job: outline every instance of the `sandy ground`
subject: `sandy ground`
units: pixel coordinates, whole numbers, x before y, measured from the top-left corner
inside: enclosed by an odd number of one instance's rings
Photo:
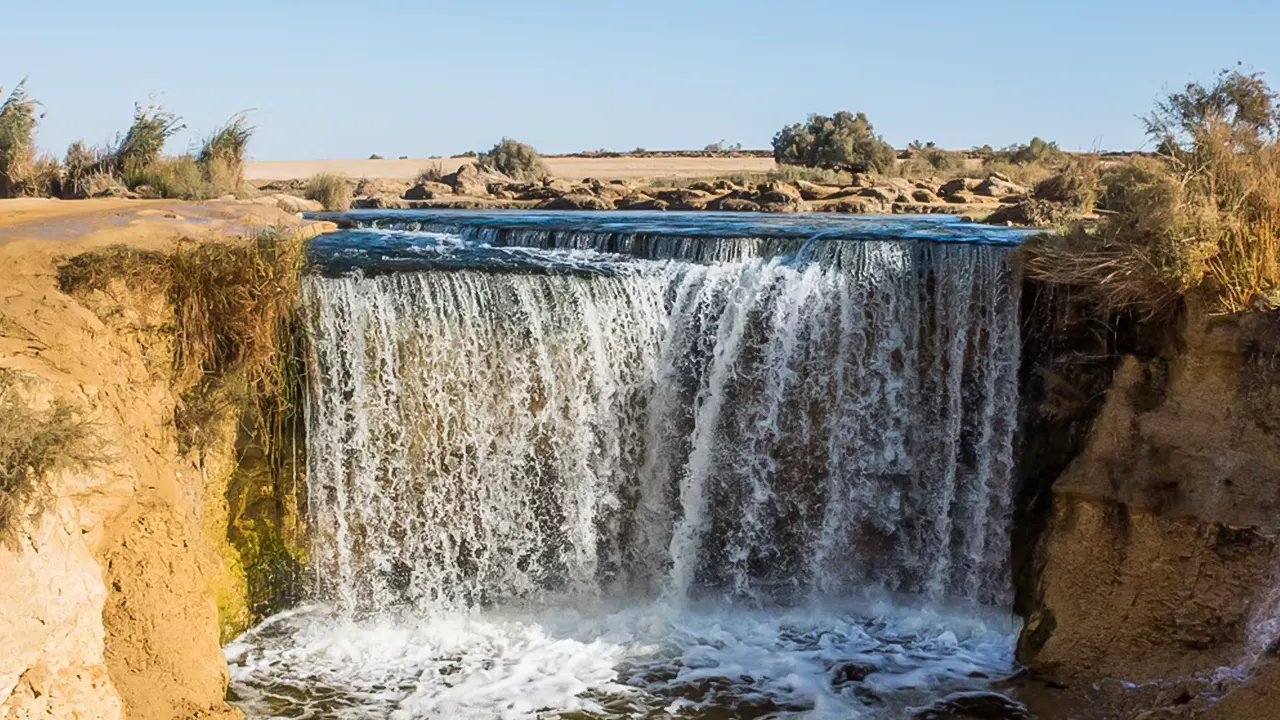
[[[694,158],[672,157],[636,158],[552,158],[544,159],[553,176],[576,181],[589,176],[603,180],[663,177],[698,177],[753,172],[764,173],[777,167],[772,158]],[[353,178],[369,178],[410,180],[425,168],[437,164],[450,173],[471,159],[425,159],[266,161],[250,161],[245,166],[245,179],[254,181],[304,179],[321,172],[338,172]]]

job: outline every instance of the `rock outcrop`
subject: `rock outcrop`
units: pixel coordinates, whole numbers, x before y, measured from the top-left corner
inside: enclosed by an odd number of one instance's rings
[[[1042,434],[1030,439],[1030,446],[1077,442],[1080,451],[1057,478],[1028,474],[1019,522],[1028,523],[1041,513],[1043,526],[1035,542],[1035,553],[1027,559],[1021,605],[1027,621],[1018,645],[1018,657],[1036,671],[1057,677],[1089,681],[1108,678],[1137,682],[1205,674],[1219,667],[1234,667],[1244,674],[1274,662],[1280,622],[1280,451],[1280,318],[1266,313],[1215,317],[1193,306],[1169,335],[1128,345],[1103,396],[1096,393],[1106,369],[1099,365],[1085,381],[1054,375],[1048,365],[1033,371],[1062,397],[1093,409],[1067,411],[1079,415],[1087,434],[1072,442],[1072,425],[1056,421],[1060,440]],[[1023,460],[1042,463],[1055,452],[1047,449]]]

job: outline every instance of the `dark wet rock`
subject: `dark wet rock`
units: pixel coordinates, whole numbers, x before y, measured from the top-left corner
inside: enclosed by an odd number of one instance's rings
[[[850,662],[836,667],[832,675],[832,683],[833,687],[854,682],[860,682],[872,673],[877,672],[878,668],[873,663],[857,662]]]
[[[915,720],[1035,720],[1035,716],[1021,703],[994,692],[978,691],[955,693],[937,702],[933,707],[919,712],[914,715]]]
[[[538,205],[538,209],[559,210],[612,210],[616,207],[613,201],[604,199],[579,190],[560,197],[547,200]]]
[[[560,197],[567,193],[557,188],[542,186],[535,186],[522,190],[516,191],[516,198],[522,200],[546,200]]]
[[[970,191],[960,190],[962,191],[951,192],[945,196],[945,201],[954,204],[968,204],[978,202],[976,195]]]

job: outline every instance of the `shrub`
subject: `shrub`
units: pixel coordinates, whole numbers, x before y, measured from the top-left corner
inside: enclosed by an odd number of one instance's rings
[[[243,183],[243,165],[248,144],[255,130],[248,122],[246,113],[242,113],[227,122],[203,141],[197,159],[206,182],[211,186],[210,193],[214,196],[238,191]]]
[[[61,196],[68,199],[91,197],[91,177],[104,171],[102,153],[97,149],[86,146],[82,141],[76,141],[68,147],[63,163],[63,173],[61,185]]]
[[[129,129],[118,142],[113,154],[115,169],[126,181],[128,185],[133,186],[129,179],[131,173],[143,172],[160,158],[164,145],[170,137],[184,128],[179,117],[155,104],[144,106],[139,102],[135,106],[134,119]]]
[[[424,184],[430,182],[443,182],[446,175],[443,164],[438,161],[433,161],[420,171],[414,179],[414,184]]]
[[[49,472],[64,467],[84,466],[93,460],[94,450],[88,442],[91,435],[91,425],[76,416],[71,407],[63,402],[56,402],[45,411],[34,411],[19,394],[19,377],[11,371],[0,369],[0,538],[11,537],[17,522],[24,513],[41,505],[47,497],[40,480]]]
[[[549,172],[542,159],[535,149],[527,144],[505,137],[488,152],[477,155],[477,165],[484,169],[496,171],[516,180],[527,181],[539,180],[548,175]]]
[[[888,172],[893,166],[896,155],[892,147],[874,133],[874,129],[864,113],[853,114],[842,110],[831,117],[811,114],[806,123],[798,123],[782,129],[772,141],[775,159],[779,165],[797,165],[852,172]]]
[[[351,208],[352,192],[352,185],[346,176],[338,173],[319,173],[311,177],[307,183],[305,193],[307,198],[321,203],[328,211],[345,211]]]
[[[14,197],[23,193],[34,164],[34,134],[37,122],[37,103],[28,96],[25,79],[10,92],[0,108],[0,197]]]
[[[1193,83],[1164,100],[1146,120],[1147,133],[1165,152],[1161,157],[1135,159],[1129,165],[1102,173],[1101,203],[1109,212],[1096,227],[1078,225],[1067,232],[1042,237],[1022,248],[1030,276],[1049,282],[1079,286],[1108,309],[1128,308],[1149,315],[1167,312],[1188,294],[1204,295],[1218,311],[1280,307],[1280,155],[1275,136],[1280,117],[1275,95],[1259,75],[1225,71],[1209,86]]]

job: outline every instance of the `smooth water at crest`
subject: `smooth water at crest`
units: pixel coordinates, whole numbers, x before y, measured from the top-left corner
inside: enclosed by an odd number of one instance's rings
[[[507,215],[452,213],[447,228],[437,214],[395,215],[399,229],[359,229],[320,238],[304,290],[310,325],[307,491],[318,597],[326,604],[273,619],[228,648],[235,694],[250,713],[265,717],[522,717],[576,711],[610,717],[891,717],[1011,668],[1008,549],[1018,348],[1018,279],[1006,261],[1007,244],[940,242],[966,230],[956,222],[846,222],[813,235],[815,219],[661,218],[662,228],[611,217],[566,229]],[[973,239],[1017,237],[983,229]]]

